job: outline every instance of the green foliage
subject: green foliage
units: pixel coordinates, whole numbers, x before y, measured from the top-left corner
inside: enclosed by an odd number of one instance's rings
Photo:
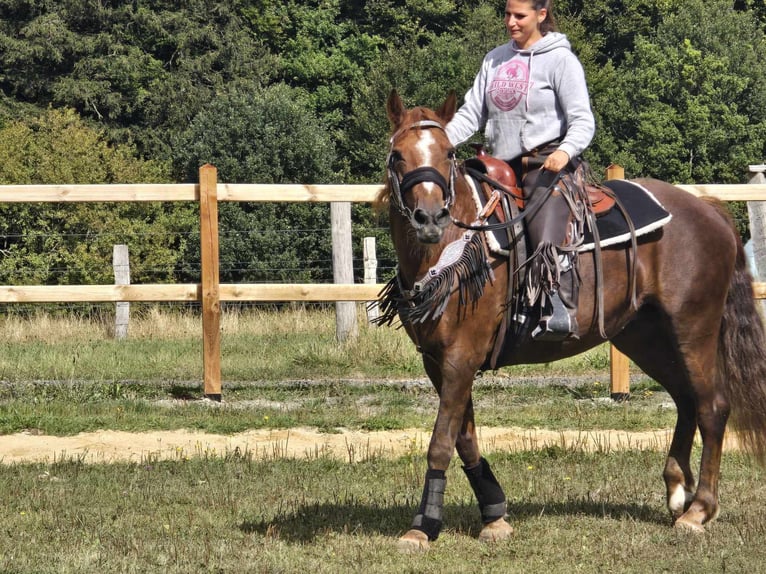
[[[595,50],[599,66],[611,62],[619,65],[639,37],[650,35],[673,5],[673,0],[556,0],[555,6],[561,29],[569,34],[572,22],[579,22],[585,32],[585,42]]]
[[[311,110],[310,100],[304,91],[277,84],[264,89],[234,90],[214,100],[195,117],[176,145],[176,162],[183,166],[186,179],[196,179],[198,165],[209,163],[218,166],[220,182],[293,183],[327,183],[334,179],[335,148],[328,130]],[[220,207],[221,248],[221,267],[227,281],[326,280],[330,256],[329,206],[292,203],[237,204],[229,203]],[[324,229],[325,234],[292,234],[295,229]],[[191,253],[187,261],[199,261],[197,253]]]
[[[127,243],[133,260],[131,272],[134,281],[172,281],[180,245],[184,240],[175,232],[189,225],[189,207],[130,202],[102,204],[47,204],[25,203],[0,205],[0,234],[4,237],[0,262],[0,282],[8,284],[69,284],[113,282],[112,247],[114,243]],[[109,146],[101,133],[90,128],[71,110],[50,110],[35,120],[10,122],[0,130],[0,183],[5,184],[67,184],[160,182],[168,181],[168,167],[162,163],[135,159],[135,149],[129,146]]]
[[[397,87],[408,105],[438,106],[451,89],[461,97],[469,87],[485,53],[508,39],[502,23],[503,2],[485,0],[383,0],[365,3],[348,0],[223,0],[112,2],[98,1],[0,0],[0,128],[3,132],[3,182],[83,182],[195,180],[200,163],[214,162],[224,182],[348,183],[381,181],[389,128],[383,107],[389,91]],[[654,176],[675,182],[736,183],[745,181],[747,164],[761,163],[766,155],[766,9],[762,0],[556,0],[556,18],[585,67],[598,129],[587,156],[598,174],[610,163],[623,164],[629,177]],[[0,263],[0,275],[22,281],[73,281],[103,280],[110,272],[104,262],[108,244],[160,224],[157,234],[191,227],[189,209],[122,205],[89,214],[85,206],[50,206],[50,219],[41,220],[41,206],[4,206],[5,256]],[[224,237],[222,261],[230,280],[327,279],[329,233],[284,240],[285,231],[327,228],[326,207],[225,204],[221,208]],[[186,281],[198,279],[197,238],[184,233],[144,248],[131,244],[136,277]],[[354,206],[355,229],[379,236],[379,261],[390,264],[391,248],[367,206]],[[81,135],[74,114],[98,125],[100,131]],[[86,234],[96,238],[89,248],[75,243],[74,238]],[[50,105],[70,118],[54,125]]]
[[[750,11],[753,17],[757,19],[763,31],[766,32],[766,4],[761,0],[735,0],[734,4],[735,10]]]
[[[398,45],[391,46],[372,63],[365,82],[355,91],[348,131],[355,145],[348,150],[351,161],[351,171],[359,181],[382,181],[383,163],[387,150],[390,127],[385,112],[385,102],[391,90],[396,88],[408,106],[421,105],[436,107],[441,105],[449,91],[455,90],[462,102],[462,96],[470,87],[486,51],[505,40],[501,16],[489,5],[483,4],[474,10],[465,10],[461,15],[464,24],[450,34],[436,35],[428,33]],[[361,179],[361,174],[367,174],[367,178]]]
[[[167,136],[181,126],[228,82],[240,80],[262,83],[272,76],[277,58],[261,45],[238,14],[240,1],[187,0],[172,6],[158,0],[124,3],[107,3],[90,0],[82,2],[29,2],[25,0],[2,0],[0,8],[0,89],[10,96],[44,106],[51,103],[76,109],[81,115],[104,122],[113,138],[135,141],[143,154],[164,158],[168,157]]]
[[[615,103],[604,108],[602,128],[609,131],[618,151],[616,159],[630,176],[645,175],[681,183],[706,182],[742,182],[747,164],[761,160],[766,149],[766,108],[764,100],[766,89],[766,42],[749,14],[732,12],[726,0],[686,0],[674,4],[674,9],[666,14],[653,35],[636,37],[635,45],[618,68],[616,89],[611,90]],[[756,39],[753,43],[741,43],[742,36]],[[721,13],[728,13],[726,18],[710,17]]]

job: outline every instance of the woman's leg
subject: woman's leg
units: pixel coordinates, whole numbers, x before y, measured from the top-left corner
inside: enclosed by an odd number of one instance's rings
[[[576,317],[579,282],[573,263],[572,254],[559,248],[567,245],[569,223],[571,216],[569,204],[558,188],[548,191],[556,180],[557,174],[546,170],[534,169],[528,173],[524,181],[524,189],[527,202],[525,209],[530,215],[527,221],[527,228],[534,255],[530,262],[527,276],[530,305],[539,300],[541,307],[541,322],[533,332],[533,337],[540,340],[558,341],[570,337],[578,337],[578,327]]]

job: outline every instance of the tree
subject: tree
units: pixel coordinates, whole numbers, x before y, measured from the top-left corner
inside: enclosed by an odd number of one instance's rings
[[[113,281],[111,262],[113,243],[128,243],[132,259],[132,277],[134,281],[171,281],[186,239],[192,210],[185,206],[127,202],[103,204],[48,204],[22,203],[0,205],[0,236],[2,240],[0,264],[0,281],[9,284],[49,284],[108,283]],[[111,146],[106,143],[103,133],[89,128],[73,110],[49,110],[38,119],[13,121],[0,128],[0,184],[70,184],[158,182],[168,181],[168,166],[162,163],[135,159],[135,149],[129,146]]]
[[[195,180],[199,164],[211,163],[218,168],[220,181],[258,183],[327,183],[334,180],[335,149],[328,130],[312,111],[307,93],[279,83],[266,89],[237,90],[219,97],[196,116],[175,147],[177,165],[182,167],[187,180]],[[228,281],[249,281],[324,280],[332,276],[327,263],[330,259],[329,208],[325,205],[269,203],[259,204],[242,204],[226,203],[220,209],[221,249],[221,277]],[[189,259],[199,261],[197,253]]]
[[[20,101],[31,102],[42,107],[52,104],[77,110],[82,116],[102,122],[114,141],[134,143],[145,157],[169,158],[168,135],[184,128],[196,112],[230,82],[245,81],[261,86],[273,77],[278,57],[268,52],[240,17],[241,1],[186,0],[173,5],[157,0],[109,3],[92,0],[80,2],[34,2],[30,0],[0,0],[0,91]]]
[[[733,11],[727,0],[683,0],[676,3],[651,37],[638,37],[635,46],[617,70],[619,103],[610,109],[604,121],[604,128],[612,131],[629,174],[653,176],[679,183],[705,182],[716,183],[741,182],[748,164],[760,161],[766,148],[766,43],[751,14]],[[752,40],[742,43],[743,36]],[[717,17],[725,12],[726,18]]]

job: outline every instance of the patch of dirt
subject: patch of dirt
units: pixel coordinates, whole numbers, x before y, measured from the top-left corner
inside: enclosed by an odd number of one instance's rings
[[[90,463],[133,461],[138,462],[169,459],[179,460],[196,456],[222,456],[248,453],[256,459],[294,458],[299,459],[332,456],[347,462],[359,462],[375,457],[390,457],[425,453],[431,434],[419,429],[384,431],[365,431],[341,430],[334,434],[307,428],[271,430],[255,430],[233,435],[218,435],[186,430],[137,433],[114,431],[103,431],[63,437],[36,434],[28,432],[0,437],[0,463],[7,464],[25,462],[50,462],[75,458]],[[485,452],[539,449],[553,446],[605,452],[628,449],[667,450],[671,436],[671,430],[640,432],[612,431],[556,431],[540,429],[481,427],[479,433],[481,449]],[[726,448],[737,448],[736,438],[728,436]]]

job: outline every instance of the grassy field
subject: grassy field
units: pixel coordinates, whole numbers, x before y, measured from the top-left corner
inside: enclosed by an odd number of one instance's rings
[[[515,537],[503,543],[486,544],[478,541],[479,517],[462,471],[454,464],[448,473],[444,532],[426,555],[400,555],[394,539],[407,529],[419,498],[425,461],[419,454],[394,460],[372,459],[352,465],[329,459],[255,461],[244,453],[220,457],[130,464],[86,465],[74,460],[44,465],[16,465],[0,470],[0,505],[4,522],[0,537],[0,573],[208,572],[223,573],[258,572],[398,572],[494,572],[564,574],[575,572],[695,573],[763,572],[766,564],[766,519],[764,474],[738,455],[726,455],[723,466],[722,514],[703,536],[674,531],[665,512],[660,472],[664,457],[657,452],[587,453],[551,448],[543,451],[491,456],[495,472],[505,486]]]
[[[129,339],[118,342],[109,336],[108,314],[103,321],[60,318],[43,313],[27,317],[4,317],[0,322],[0,430],[4,434],[27,430],[45,434],[71,434],[105,428],[132,431],[186,428],[229,433],[255,428],[309,426],[330,430],[341,427],[375,430],[432,426],[437,402],[413,345],[402,330],[361,326],[359,339],[340,346],[334,339],[333,312],[294,308],[279,313],[257,310],[223,315],[223,406],[215,410],[202,403],[200,318],[191,313],[167,313],[150,306],[133,319]],[[581,356],[551,364],[513,367],[478,378],[474,390],[480,425],[585,429],[602,428],[645,430],[672,426],[675,411],[664,391],[649,379],[638,379],[633,386],[633,402],[618,406],[608,400],[608,351],[605,345]]]
[[[56,380],[61,381],[101,381],[202,382],[202,329],[200,316],[191,312],[169,312],[157,307],[138,307],[131,320],[129,338],[118,342],[110,336],[113,319],[107,309],[94,319],[59,318],[50,314],[0,317],[0,381]],[[402,329],[373,328],[360,319],[360,336],[354,341],[340,345],[335,341],[334,314],[331,310],[308,310],[298,307],[275,313],[266,308],[224,313],[222,319],[222,382],[318,379],[409,379],[424,376],[420,357]],[[606,347],[571,360],[539,366],[521,366],[502,372],[512,376],[579,374],[606,371],[608,361]]]
[[[763,470],[739,453],[726,453],[722,466],[721,517],[701,537],[673,531],[665,509],[661,472],[665,454],[649,450],[586,452],[564,443],[540,450],[492,453],[489,458],[507,493],[515,535],[508,543],[488,544],[478,542],[479,515],[458,462],[449,469],[444,532],[426,555],[399,554],[394,539],[408,528],[420,496],[426,461],[419,449],[394,459],[371,452],[353,465],[317,453],[296,460],[255,458],[250,452],[232,451],[160,461],[149,456],[132,463],[90,464],[66,455],[49,463],[0,465],[0,573],[121,572],[506,572],[555,574],[577,572],[766,572],[766,484]],[[257,311],[227,315],[224,320],[224,404],[213,408],[201,400],[199,322],[192,314],[170,314],[149,308],[133,323],[129,341],[109,340],[107,321],[56,319],[46,315],[0,319],[0,433],[67,434],[103,429],[142,430],[189,428],[226,434],[254,428],[317,427],[331,434],[341,427],[360,429],[431,428],[436,405],[414,349],[400,330],[362,328],[360,340],[344,346],[333,342],[332,314],[294,309],[278,314]],[[474,389],[480,425],[580,429],[659,429],[672,427],[675,413],[666,394],[652,380],[636,378],[631,401],[617,405],[608,399],[607,352],[604,347],[581,357],[547,365],[509,369],[478,380]]]

